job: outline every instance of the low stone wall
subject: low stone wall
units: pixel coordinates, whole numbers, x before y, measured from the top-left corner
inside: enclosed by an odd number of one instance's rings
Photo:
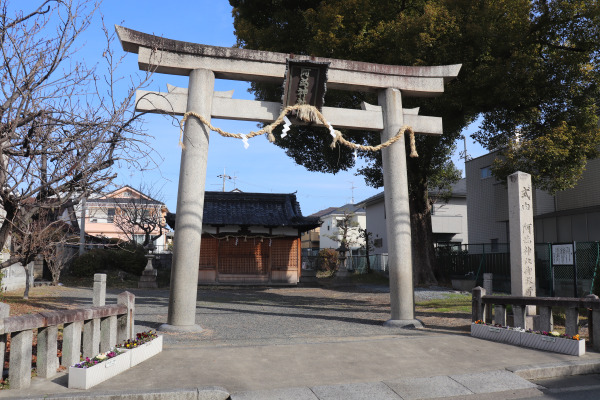
[[[564,309],[565,315],[565,333],[569,336],[579,335],[579,309],[586,309],[588,314],[588,330],[590,343],[595,351],[600,351],[600,299],[595,295],[588,295],[583,298],[551,297],[503,296],[487,296],[485,288],[475,287],[472,293],[472,322],[481,321],[488,323],[494,323],[502,327],[511,326],[527,329],[531,329],[550,332],[554,329],[552,308],[559,308]],[[508,324],[507,306],[512,305],[513,322]],[[533,327],[535,317],[538,325]],[[539,315],[534,315],[536,310]],[[494,307],[493,316],[491,311]]]
[[[100,353],[108,351],[118,343],[134,337],[134,316],[135,296],[127,291],[118,295],[117,304],[105,305],[106,291],[106,274],[94,274],[93,306],[87,308],[44,312],[10,317],[10,308],[8,304],[0,303],[0,365],[4,365],[7,337],[10,333],[9,376],[11,389],[24,389],[31,385],[31,368],[34,331],[37,331],[37,376],[48,379],[56,375],[59,364],[68,367],[80,361],[81,356],[91,358]],[[62,356],[60,360],[57,355],[58,337],[58,327],[63,325]]]
[[[1,291],[11,291],[15,290],[24,289],[26,285],[26,270],[22,265],[18,264],[14,264],[6,268],[2,269],[3,275],[1,283]]]

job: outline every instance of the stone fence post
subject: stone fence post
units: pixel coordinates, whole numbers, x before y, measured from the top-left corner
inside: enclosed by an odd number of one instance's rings
[[[93,297],[93,306],[104,306],[106,299],[106,274],[94,274]]]
[[[588,334],[590,342],[594,350],[600,351],[600,310],[588,309]],[[592,294],[585,296],[586,299],[593,299],[598,300],[599,296]]]
[[[85,321],[83,327],[83,356],[92,358],[100,352],[101,332],[101,322],[100,318],[95,318],[88,321]],[[106,295],[106,274],[94,274],[93,295],[93,306],[96,307],[105,305]]]
[[[486,295],[492,295],[493,291],[492,286],[493,288],[493,274],[491,273],[484,273],[483,276],[483,287],[485,290]],[[492,308],[493,307],[489,306],[485,308],[485,321],[487,322],[491,322],[492,320]]]
[[[2,370],[4,367],[5,355],[7,339],[7,334],[0,334],[0,365]],[[9,317],[10,311],[10,306],[4,303],[0,303],[0,328],[4,329],[4,318]]]
[[[479,320],[484,320],[484,312],[485,306],[482,301],[482,297],[486,295],[486,290],[478,285],[477,287],[473,288],[472,295],[472,322]]]
[[[123,305],[127,307],[127,313],[119,318],[117,322],[117,342],[121,342],[134,338],[134,319],[135,297],[132,293],[126,291],[119,294],[117,300],[117,305]]]

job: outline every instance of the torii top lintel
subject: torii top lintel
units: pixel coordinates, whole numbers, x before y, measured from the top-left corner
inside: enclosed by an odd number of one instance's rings
[[[285,75],[286,59],[307,60],[330,63],[327,84],[329,88],[341,90],[374,91],[382,89],[393,88],[401,90],[403,95],[425,97],[440,95],[443,91],[445,82],[455,78],[461,68],[461,64],[438,66],[405,66],[389,65],[316,57],[206,45],[167,39],[119,26],[114,26],[125,51],[138,54],[138,63],[141,70],[151,68],[160,73],[179,75],[189,75],[190,71],[201,68],[213,71],[216,78],[249,81],[267,81],[281,83]]]

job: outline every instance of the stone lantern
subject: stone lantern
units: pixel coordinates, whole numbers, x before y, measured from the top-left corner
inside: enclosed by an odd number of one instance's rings
[[[153,267],[153,262],[154,256],[153,252],[156,247],[151,240],[150,243],[145,247],[149,252],[144,256],[147,258],[147,262],[146,266],[138,283],[138,288],[157,288],[157,281],[156,283],[157,275],[157,271]]]
[[[346,260],[347,258],[346,253],[349,249],[346,245],[346,244],[342,242],[341,246],[337,249],[339,256],[338,254],[339,264],[338,271],[336,275],[338,277],[342,278],[347,276],[348,271],[346,267]]]

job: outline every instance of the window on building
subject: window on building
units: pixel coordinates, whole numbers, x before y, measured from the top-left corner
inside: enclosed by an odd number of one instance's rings
[[[494,252],[498,252],[499,248],[498,240],[496,237],[495,239],[491,239],[491,251]]]
[[[107,211],[107,221],[108,223],[112,223],[114,222],[115,210],[114,208],[109,208]]]
[[[483,168],[481,168],[481,179],[484,179],[492,177],[492,173],[491,166],[487,166]]]
[[[143,234],[135,234],[134,237],[134,241],[138,244],[143,244],[145,239],[145,235]]]

